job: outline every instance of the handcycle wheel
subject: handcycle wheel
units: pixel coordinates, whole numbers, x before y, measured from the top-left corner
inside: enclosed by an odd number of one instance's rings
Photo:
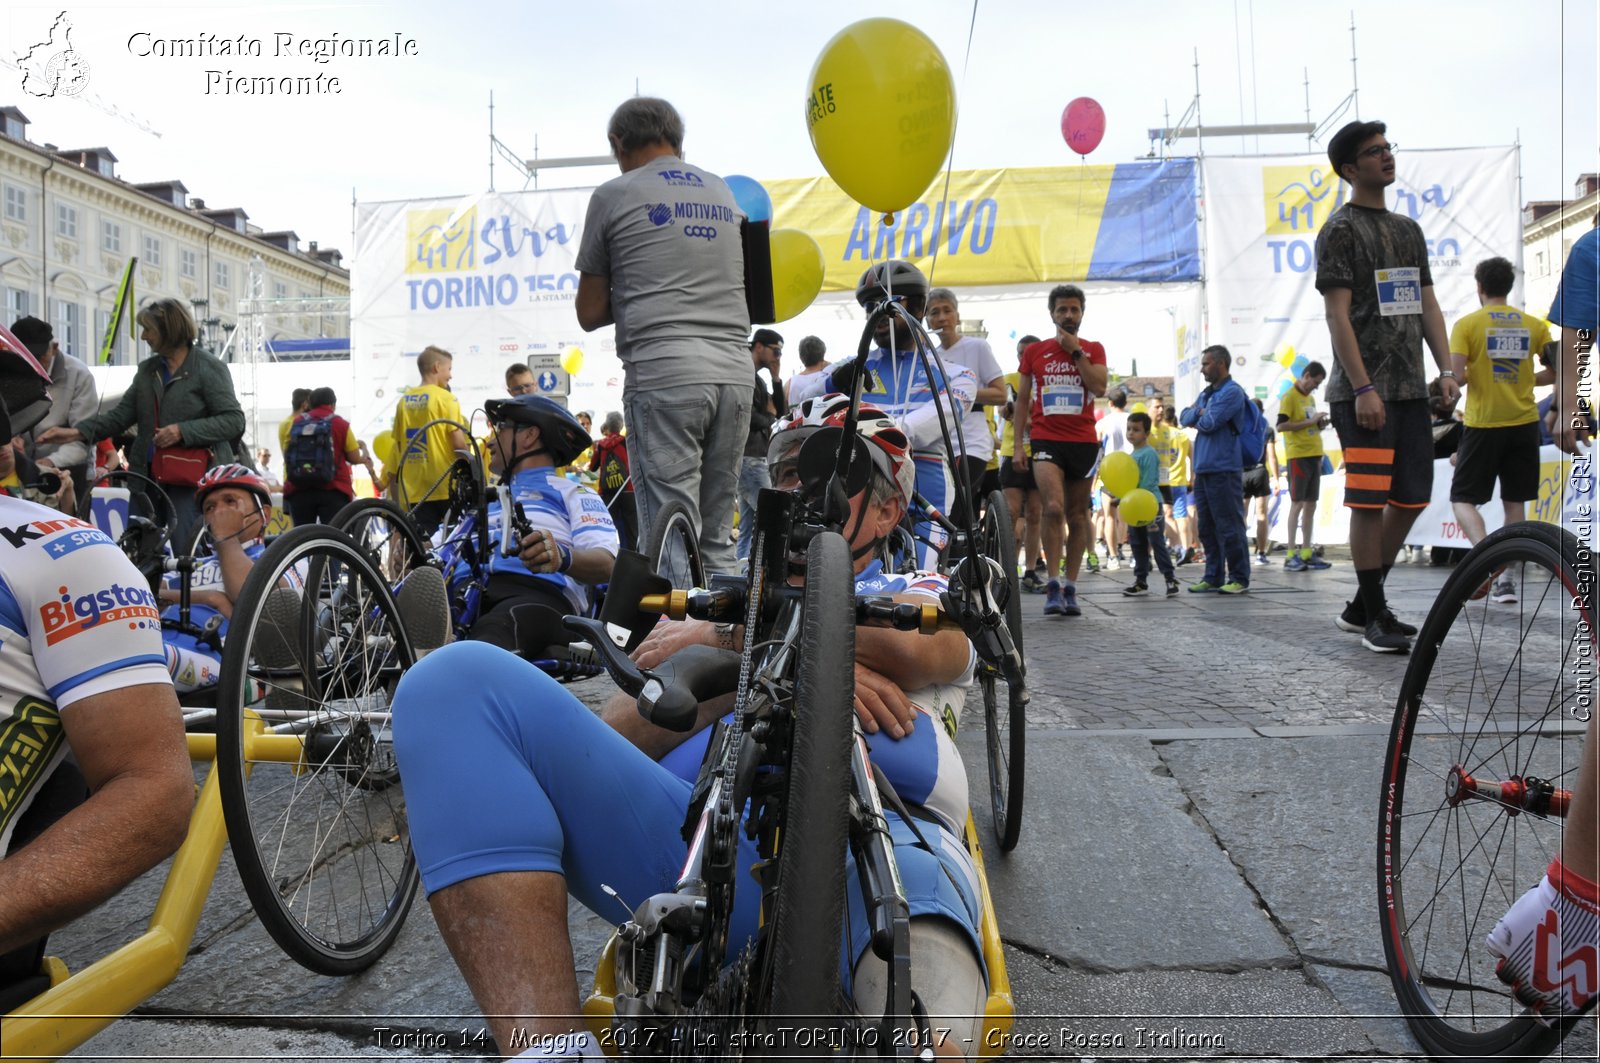
[[[347,536],[325,525],[292,529],[273,543],[252,567],[231,620],[219,683],[217,763],[224,815],[242,883],[262,924],[290,957],[317,973],[342,976],[367,968],[390,947],[404,922],[419,884],[389,730],[389,701],[400,676],[416,659],[393,596],[371,561]],[[292,570],[305,583],[302,589],[279,585]]]
[[[103,496],[97,499],[92,489],[77,501],[77,518],[103,527],[115,538],[129,560],[152,580],[159,580],[161,563],[174,521],[174,507],[161,485],[149,477],[127,470],[115,470],[104,477],[107,487],[125,489],[129,494],[126,512]]]
[[[998,667],[979,659],[978,680],[983,695],[987,762],[990,782],[991,814],[999,848],[1009,853],[1017,844],[1022,819],[1026,741],[1026,701],[1023,689],[1011,685]],[[1016,570],[1016,546],[1009,509],[1003,494],[997,491],[989,494],[982,524],[983,555],[998,566],[1004,577],[1006,599],[1004,606],[1006,624],[1019,656],[1023,654],[1020,586]]]
[[[350,502],[335,515],[331,526],[349,535],[391,587],[397,584],[413,569],[426,561],[429,552],[415,524],[397,504],[390,500],[381,498],[362,498]]]
[[[694,521],[688,507],[680,501],[671,501],[655,516],[641,552],[649,559],[655,572],[671,581],[673,588],[683,589],[706,586],[706,581]]]
[[[837,1015],[841,997],[839,970],[845,901],[844,862],[846,843],[853,708],[854,600],[850,551],[841,535],[824,532],[809,543],[801,626],[801,653],[794,692],[790,757],[775,900],[765,922],[767,929],[757,999],[751,1004],[751,1013],[774,1018]]]
[[[1574,609],[1594,580],[1594,558],[1568,531],[1552,525],[1526,521],[1493,533],[1473,549],[1447,580],[1419,633],[1403,680],[1386,753],[1377,838],[1377,887],[1382,936],[1392,984],[1412,1033],[1428,1052],[1442,1056],[1544,1056],[1576,1021],[1572,1016],[1544,1027],[1498,979],[1484,939],[1501,915],[1540,878],[1562,842],[1563,813],[1529,810],[1545,780],[1559,792],[1575,785],[1591,693],[1581,678],[1593,660],[1595,618],[1588,608]],[[1503,567],[1519,579],[1517,604],[1496,604],[1472,594]]]

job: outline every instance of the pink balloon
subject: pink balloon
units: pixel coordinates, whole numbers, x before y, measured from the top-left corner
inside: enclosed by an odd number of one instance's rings
[[[1070,101],[1062,113],[1061,130],[1063,138],[1070,149],[1081,155],[1087,155],[1099,145],[1105,133],[1105,114],[1097,101],[1088,97],[1080,97]]]

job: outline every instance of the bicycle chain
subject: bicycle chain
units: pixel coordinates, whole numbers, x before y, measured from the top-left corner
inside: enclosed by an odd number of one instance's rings
[[[737,961],[721,970],[689,1012],[673,1024],[669,1058],[676,1063],[697,1063],[708,1058],[743,1058],[745,1046],[750,1045],[753,1027],[750,1021],[751,979],[755,964],[756,944],[752,941],[745,945]]]

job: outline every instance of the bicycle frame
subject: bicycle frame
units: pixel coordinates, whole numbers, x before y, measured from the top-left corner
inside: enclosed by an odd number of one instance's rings
[[[214,734],[187,734],[191,762],[213,764],[201,784],[186,838],[174,856],[146,932],[75,974],[53,956],[44,961],[53,983],[49,989],[0,1019],[0,1038],[7,1056],[55,1059],[73,1050],[170,984],[182,968],[228,840],[215,764],[216,742]],[[263,733],[258,718],[247,743],[250,760],[297,764],[303,760],[304,745],[297,736]]]

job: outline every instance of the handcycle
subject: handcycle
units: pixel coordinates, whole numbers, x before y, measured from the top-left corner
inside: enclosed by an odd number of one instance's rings
[[[51,987],[6,1014],[0,1029],[7,1055],[54,1058],[76,1047],[170,983],[183,965],[226,843],[230,843],[243,886],[261,923],[290,956],[317,973],[340,975],[362,971],[384,954],[401,929],[419,882],[386,735],[388,696],[415,656],[387,586],[352,543],[322,527],[294,530],[276,540],[257,561],[234,610],[214,707],[187,710],[186,725],[215,719],[215,735],[189,727],[188,747],[195,763],[208,763],[185,841],[174,857],[148,928],[140,937],[74,974],[53,957],[43,967]],[[302,592],[280,586],[284,572],[297,565],[307,573]]]
[[[1377,845],[1377,879],[1380,925],[1390,977],[1410,1030],[1426,1051],[1439,1058],[1543,1057],[1570,1033],[1585,1043],[1563,1046],[1575,1056],[1594,1057],[1594,1023],[1574,1015],[1546,1020],[1522,1005],[1495,974],[1495,959],[1483,942],[1497,919],[1541,876],[1560,845],[1595,692],[1595,555],[1563,527],[1525,521],[1500,529],[1475,546],[1448,577],[1417,637],[1401,687],[1385,756]],[[1520,582],[1517,604],[1494,604],[1474,592],[1503,569]]]
[[[852,441],[861,394],[858,384],[837,440],[819,432],[801,450],[802,479],[823,485],[821,502],[767,489],[759,494],[753,550],[744,575],[712,575],[706,587],[678,587],[657,572],[663,558],[623,553],[599,618],[567,618],[568,626],[589,638],[623,692],[635,697],[645,718],[672,731],[692,728],[701,701],[725,689],[736,692],[733,713],[713,730],[684,826],[689,851],[675,887],[642,902],[604,948],[584,1014],[600,1041],[639,1055],[719,1054],[747,1049],[810,1053],[818,1049],[911,1057],[938,1042],[910,985],[910,920],[884,808],[914,819],[868,760],[866,743],[853,709],[854,632],[858,624],[991,635],[1006,628],[992,583],[953,583],[940,606],[855,597],[851,553],[842,535],[842,504],[852,468],[870,460]],[[873,949],[889,966],[882,1021],[866,1022],[844,1000],[840,974],[847,887],[840,873],[847,849],[854,857]],[[652,670],[640,669],[627,657],[661,616],[744,624],[743,652],[692,647]],[[967,814],[964,840],[979,870],[982,952],[990,976],[984,1045],[1001,1044],[1013,1010],[975,825]],[[758,937],[742,946],[729,939],[734,892],[751,885],[734,880],[740,830],[755,840],[761,915]],[[692,555],[693,525],[666,538]],[[804,556],[803,585],[789,584],[791,560]],[[799,1025],[815,1039],[800,1045],[786,1033]],[[877,314],[904,313],[898,304],[886,304]]]

